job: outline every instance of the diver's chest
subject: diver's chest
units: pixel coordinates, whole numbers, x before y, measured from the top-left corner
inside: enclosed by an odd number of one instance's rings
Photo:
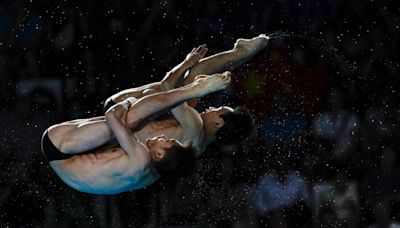
[[[166,136],[168,138],[174,138],[179,140],[183,140],[184,134],[183,135],[183,130],[179,124],[175,121],[158,121],[156,122],[152,122],[148,124],[143,128],[139,131],[135,133],[136,138],[143,143],[145,143],[146,139],[153,137],[158,136],[162,134]]]

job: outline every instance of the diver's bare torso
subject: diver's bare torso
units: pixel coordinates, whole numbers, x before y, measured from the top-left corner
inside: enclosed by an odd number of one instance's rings
[[[114,194],[126,191],[143,188],[155,182],[160,176],[155,172],[151,166],[150,157],[146,156],[140,156],[142,159],[148,157],[148,161],[138,161],[128,157],[122,148],[118,147],[112,147],[114,148],[100,149],[92,153],[74,155],[74,156],[68,159],[51,161],[50,165],[60,177],[63,181],[76,190],[89,193],[100,194]],[[145,166],[138,164],[148,164]]]

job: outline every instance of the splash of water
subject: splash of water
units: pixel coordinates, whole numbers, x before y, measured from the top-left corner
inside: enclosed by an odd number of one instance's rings
[[[267,35],[272,40],[290,40],[294,42],[301,43],[301,44],[318,51],[321,55],[321,58],[326,60],[338,67],[345,76],[352,77],[357,74],[357,67],[355,64],[351,64],[350,62],[344,55],[341,51],[333,47],[328,45],[323,39],[317,38],[312,34],[306,31],[301,32],[295,31],[297,32],[279,31],[275,31]]]

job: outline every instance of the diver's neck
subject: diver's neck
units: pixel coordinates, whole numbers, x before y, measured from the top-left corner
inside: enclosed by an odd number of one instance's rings
[[[204,148],[208,146],[208,145],[216,140],[216,137],[214,132],[210,131],[210,129],[207,129],[204,125],[203,130],[202,145]]]

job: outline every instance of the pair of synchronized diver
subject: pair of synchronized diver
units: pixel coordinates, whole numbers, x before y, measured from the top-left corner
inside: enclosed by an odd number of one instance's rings
[[[177,177],[188,176],[193,171],[196,157],[200,155],[210,143],[215,141],[222,144],[236,143],[245,138],[251,133],[253,126],[253,120],[249,111],[241,106],[234,109],[224,106],[217,108],[210,107],[200,114],[194,107],[197,103],[197,98],[226,88],[230,82],[231,76],[229,71],[244,63],[257,53],[266,47],[270,38],[264,34],[250,39],[238,39],[231,50],[226,51],[205,57],[208,50],[206,45],[201,45],[191,51],[183,61],[166,74],[162,81],[122,91],[109,97],[104,104],[105,115],[86,119],[78,119],[57,124],[50,127],[45,131],[42,137],[42,150],[51,167],[66,184],[79,191],[96,194],[114,194],[144,188],[152,184],[162,176]],[[171,111],[174,118],[154,121],[154,118],[167,111]]]

